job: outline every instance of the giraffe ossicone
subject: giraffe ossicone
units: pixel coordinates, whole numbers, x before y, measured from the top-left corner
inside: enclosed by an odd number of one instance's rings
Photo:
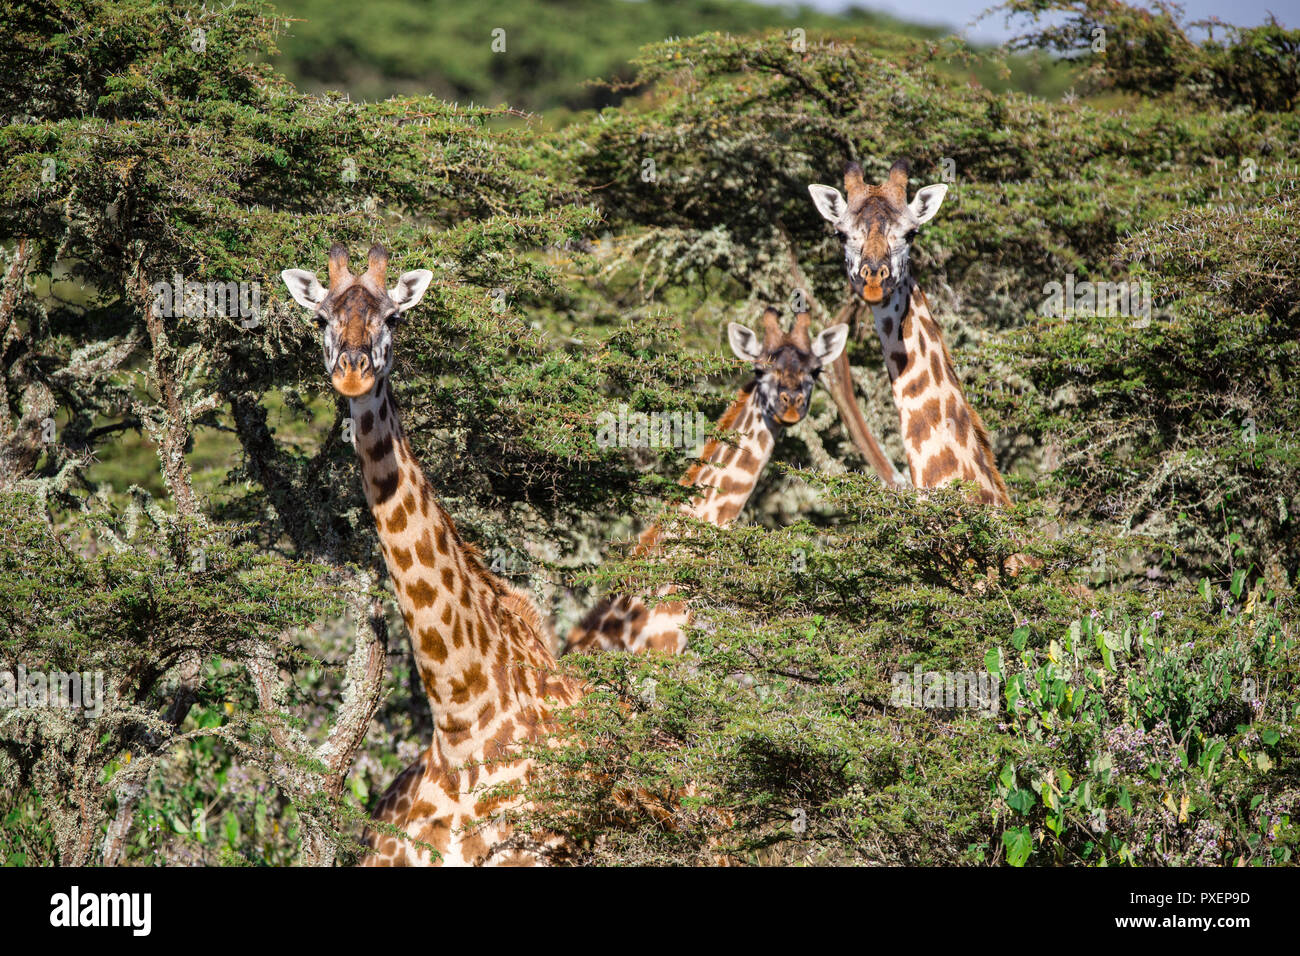
[[[485,569],[478,550],[463,542],[452,520],[438,503],[404,433],[389,384],[393,363],[392,327],[422,298],[433,276],[427,269],[404,273],[391,290],[386,284],[387,253],[376,243],[361,276],[350,272],[347,249],[337,244],[330,249],[328,289],[308,270],[288,269],[281,274],[294,299],[314,315],[322,331],[323,359],[335,390],[349,399],[364,488],[434,721],[432,741],[417,760],[399,775],[378,802],[373,817],[410,835],[411,840],[373,831],[363,865],[532,864],[546,861],[559,842],[546,836],[516,834],[500,820],[499,811],[518,805],[519,798],[505,793],[530,778],[533,763],[521,753],[527,745],[554,740],[553,711],[581,699],[584,691],[576,681],[558,673],[543,618],[530,598]]]
[[[734,355],[753,366],[754,373],[718,422],[719,429],[736,435],[729,443],[716,438],[706,443],[699,460],[680,481],[697,492],[678,509],[683,515],[724,528],[734,521],[748,501],[784,427],[795,425],[808,414],[812,391],[823,369],[835,361],[844,349],[850,328],[845,324],[832,325],[814,338],[810,335],[811,318],[807,312],[799,312],[789,333],[782,330],[778,311],[769,307],[764,313],[762,335],[738,323],[730,323],[726,334]],[[691,615],[683,600],[661,601],[651,608],[640,595],[615,595],[604,598],[569,632],[564,653],[602,650],[682,652],[686,644],[685,632]],[[653,554],[662,533],[658,523],[642,532],[635,550],[640,554]],[[667,586],[656,595],[662,599],[676,592]]]
[[[845,195],[832,186],[816,184],[807,187],[820,214],[834,226],[842,244],[849,281],[854,294],[870,305],[892,387],[913,486],[919,489],[936,488],[959,479],[977,484],[981,502],[1010,506],[1010,497],[995,462],[987,430],[976,411],[969,405],[938,325],[910,270],[910,247],[919,229],[939,211],[948,187],[940,184],[923,187],[907,202],[908,164],[904,159],[895,162],[880,185],[866,184],[860,164],[849,163],[844,174]]]

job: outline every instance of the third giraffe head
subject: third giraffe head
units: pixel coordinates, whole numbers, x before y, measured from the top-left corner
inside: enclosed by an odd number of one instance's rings
[[[843,245],[848,275],[854,293],[870,304],[880,305],[907,281],[910,246],[918,228],[936,215],[948,188],[942,184],[927,186],[917,191],[910,205],[907,201],[908,163],[900,158],[890,169],[886,181],[878,186],[864,183],[862,167],[850,162],[844,174],[845,196],[833,187],[814,184],[809,189],[818,210],[835,227]]]
[[[335,390],[349,398],[359,398],[373,392],[392,367],[391,329],[402,314],[420,301],[433,276],[429,270],[416,270],[402,274],[393,289],[386,289],[387,252],[378,242],[370,249],[366,272],[355,276],[349,269],[347,248],[337,243],[330,248],[328,266],[329,288],[322,287],[314,272],[300,269],[286,269],[281,275],[294,299],[303,307],[313,312],[322,334],[325,366]]]
[[[839,324],[826,329],[813,340],[809,335],[810,315],[806,312],[797,313],[792,332],[783,332],[776,309],[768,308],[763,317],[764,330],[762,339],[751,329],[734,322],[728,325],[728,338],[733,351],[742,360],[754,363],[758,406],[770,422],[786,426],[798,423],[808,412],[813,387],[823,368],[836,360],[844,349],[849,331],[848,324]]]

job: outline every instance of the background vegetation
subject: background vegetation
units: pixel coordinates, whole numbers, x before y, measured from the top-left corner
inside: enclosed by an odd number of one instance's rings
[[[1016,1],[1029,31],[1012,47],[1072,54],[1048,69],[925,34],[738,5],[669,13],[656,4],[508,6],[490,23],[451,13],[436,22],[456,56],[426,50],[406,8],[341,27],[335,4],[201,6],[83,0],[16,7],[3,13],[0,227],[8,257],[0,313],[3,452],[0,458],[0,665],[107,671],[115,691],[98,722],[46,710],[0,713],[0,844],[8,862],[347,863],[367,805],[424,744],[429,719],[391,603],[338,403],[323,381],[316,330],[277,283],[283,267],[321,268],[329,241],[388,244],[396,268],[432,267],[438,279],[398,339],[400,401],[418,453],[444,503],[499,570],[530,588],[561,634],[599,592],[675,581],[700,615],[687,657],[571,660],[610,704],[575,716],[584,747],[541,754],[538,820],[574,832],[591,862],[708,862],[722,849],[745,862],[1275,864],[1291,862],[1297,838],[1296,688],[1297,461],[1296,32],[1266,25],[1193,45],[1175,15],[1099,0],[1060,3],[1069,26],[1037,30],[1031,15],[1049,4]],[[682,528],[671,564],[633,561],[616,544],[659,509],[686,456],[599,448],[594,419],[608,407],[719,412],[746,372],[725,354],[719,330],[803,289],[820,324],[845,300],[840,252],[805,193],[857,158],[878,178],[897,155],[913,160],[914,184],[950,182],[945,207],[917,240],[913,261],[1020,505],[1008,513],[880,488],[820,395],[808,422],[785,436],[740,528]],[[893,675],[988,669],[1003,681],[998,714],[895,706]],[[252,327],[233,315],[153,315],[151,285],[183,278],[259,283],[263,306]],[[1149,281],[1153,316],[1045,315],[1046,283]],[[630,783],[695,787],[676,830],[633,818],[613,833],[596,826],[610,788]],[[868,320],[850,346],[868,421],[901,463],[895,415]],[[1028,550],[1043,568],[1007,578],[1002,559]],[[724,30],[645,46],[641,16],[665,37]],[[357,96],[303,91],[334,76]],[[615,88],[577,86],[596,72],[621,80]],[[489,28],[507,29],[507,52],[493,55]],[[551,111],[529,122],[498,103]]]

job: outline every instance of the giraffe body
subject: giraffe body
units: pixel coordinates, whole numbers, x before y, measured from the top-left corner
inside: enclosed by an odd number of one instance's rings
[[[724,528],[733,522],[746,505],[774,448],[781,428],[798,422],[807,414],[814,382],[823,367],[836,361],[847,339],[848,327],[842,324],[826,329],[814,341],[808,336],[809,314],[799,312],[792,332],[783,334],[776,311],[768,308],[764,316],[765,333],[760,349],[756,333],[732,322],[728,336],[736,356],[755,364],[756,378],[745,385],[718,422],[720,430],[736,434],[732,441],[710,440],[680,483],[699,491],[679,509],[686,516]],[[686,647],[685,629],[691,621],[689,608],[681,600],[664,600],[650,607],[641,596],[617,595],[605,598],[590,611],[567,637],[565,652],[603,650],[682,652]],[[662,531],[656,523],[640,535],[637,554],[653,554]],[[669,586],[659,590],[657,598],[670,598],[675,590]]]
[[[909,272],[910,245],[919,228],[936,214],[948,187],[940,184],[919,189],[911,203],[906,202],[907,164],[899,160],[891,169],[886,183],[868,186],[857,163],[850,164],[844,176],[847,199],[834,187],[815,185],[808,187],[821,214],[834,225],[842,241],[851,290],[870,305],[892,387],[913,486],[919,489],[936,488],[959,479],[975,483],[979,501],[1009,507],[1011,500],[996,464],[985,425],[967,400],[941,333],[924,295]]]
[[[532,600],[486,570],[476,549],[462,541],[453,522],[438,502],[405,437],[387,378],[393,364],[389,328],[419,300],[433,275],[424,270],[403,274],[394,290],[385,290],[386,253],[375,245],[366,274],[353,276],[347,266],[347,251],[336,245],[330,253],[330,289],[323,289],[310,271],[288,269],[282,274],[296,301],[315,312],[324,333],[324,359],[335,388],[349,398],[364,488],[434,721],[433,740],[417,761],[401,773],[380,799],[373,816],[404,831],[410,839],[376,831],[368,837],[372,850],[362,865],[529,864],[544,862],[558,848],[555,840],[514,834],[495,814],[519,804],[518,794],[489,792],[494,788],[517,786],[530,778],[531,762],[520,751],[524,745],[551,740],[554,709],[576,702],[583,693],[577,682],[557,674],[546,628]]]

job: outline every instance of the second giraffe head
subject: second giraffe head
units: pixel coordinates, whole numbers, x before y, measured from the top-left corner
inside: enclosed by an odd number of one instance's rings
[[[322,287],[313,271],[289,268],[280,274],[296,302],[313,313],[322,332],[324,362],[334,388],[347,398],[359,398],[373,392],[392,367],[391,329],[402,314],[420,301],[433,276],[429,270],[415,270],[402,274],[392,289],[386,288],[387,252],[378,242],[370,249],[366,272],[355,276],[349,268],[347,248],[337,243],[330,248],[328,266],[329,288]]]
[[[846,268],[853,292],[869,304],[880,305],[905,283],[909,276],[910,247],[918,229],[936,214],[947,191],[946,184],[931,185],[918,190],[911,202],[907,203],[908,162],[901,159],[893,164],[884,183],[877,185],[865,184],[861,165],[849,163],[844,174],[845,196],[832,186],[812,184],[809,189],[817,209],[835,228],[843,245]]]
[[[805,312],[798,313],[790,333],[783,332],[777,311],[768,307],[763,317],[764,331],[761,339],[753,330],[734,322],[728,325],[728,338],[733,351],[740,359],[753,363],[756,377],[757,404],[769,421],[780,426],[797,424],[808,412],[812,389],[823,368],[836,360],[844,349],[850,328],[844,323],[825,329],[814,340],[809,336],[810,315]]]

